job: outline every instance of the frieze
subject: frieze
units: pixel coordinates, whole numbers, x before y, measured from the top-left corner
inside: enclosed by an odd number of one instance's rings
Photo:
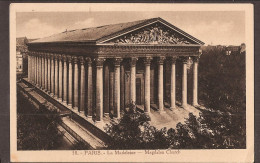
[[[133,53],[137,54],[138,53],[176,53],[191,53],[198,54],[199,52],[198,47],[195,46],[191,47],[173,46],[119,46],[115,45],[113,46],[100,46],[98,49],[98,54],[109,54],[114,53],[112,54],[119,53],[123,54],[127,53],[131,54]]]
[[[119,37],[105,43],[125,44],[168,44],[181,45],[196,44],[191,40],[178,33],[167,27],[158,23],[154,23],[156,24],[153,24],[138,30],[125,35]]]

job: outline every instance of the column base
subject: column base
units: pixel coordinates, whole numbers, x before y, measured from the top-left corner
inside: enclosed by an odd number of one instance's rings
[[[49,94],[51,95],[49,96],[54,97],[54,94],[52,93]]]
[[[56,96],[55,94],[54,97],[57,101],[58,97],[57,94]]]
[[[72,104],[70,104],[66,105],[70,108],[72,108]]]
[[[62,101],[63,104],[67,105],[67,101]]]
[[[182,104],[182,108],[185,108],[183,109],[187,108],[187,104]]]
[[[151,113],[149,112],[145,112],[144,114],[146,115],[149,120],[150,122],[151,120],[151,116],[150,118]]]
[[[164,110],[159,110],[159,114],[165,114],[167,112]]]
[[[62,102],[62,98],[58,98],[58,101],[61,102]]]
[[[173,107],[168,108],[172,111],[177,108],[175,106]]]
[[[73,109],[75,110],[79,110],[77,109],[79,108],[74,106]]]
[[[197,107],[201,106],[197,103],[191,105],[195,106],[193,107]]]
[[[104,113],[104,117],[109,117],[109,113]]]
[[[87,119],[90,120],[92,120],[92,116],[88,115],[87,114]]]

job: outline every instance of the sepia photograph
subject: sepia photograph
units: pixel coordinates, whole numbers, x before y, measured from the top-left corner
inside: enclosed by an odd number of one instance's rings
[[[10,11],[10,82],[11,91],[10,95],[11,143],[11,162],[35,162],[39,161],[66,162],[116,162],[121,161],[136,162],[140,161],[181,162],[189,161],[194,162],[203,161],[226,162],[234,161],[252,162],[254,150],[253,135],[254,130],[253,79],[253,6],[246,4],[199,4],[45,4],[11,4]]]

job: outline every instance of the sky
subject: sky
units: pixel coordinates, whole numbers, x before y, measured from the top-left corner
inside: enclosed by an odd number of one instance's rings
[[[48,37],[48,36],[68,30],[99,26],[134,21],[156,17],[160,17],[193,36],[202,41],[207,45],[239,45],[245,42],[245,11],[170,11],[140,12],[126,11],[128,12],[117,11],[95,12],[88,12],[17,12],[16,17],[16,37],[26,37],[30,39],[37,38]]]

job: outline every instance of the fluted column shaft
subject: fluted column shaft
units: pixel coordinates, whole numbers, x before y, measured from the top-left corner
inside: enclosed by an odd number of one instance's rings
[[[41,77],[42,89],[46,88],[45,87],[45,67],[44,58],[44,54],[42,54],[41,57]]]
[[[30,74],[31,66],[30,68],[31,64],[30,61],[31,63],[31,57],[28,53],[28,70],[27,68],[28,79],[29,83],[31,81]]]
[[[48,93],[52,92],[51,91],[51,57],[49,53],[48,55]]]
[[[39,70],[38,63],[38,57],[39,56],[35,56],[35,83],[37,87],[39,85],[38,81],[39,83],[38,79],[39,75],[38,74]],[[35,54],[37,55],[37,53]]]
[[[47,56],[46,54],[44,59],[45,61],[45,67],[44,65],[45,69],[45,82],[44,80],[45,86],[45,91],[49,90],[48,89],[48,61]]]
[[[182,81],[182,106],[184,109],[187,105],[187,58],[184,58],[183,61],[183,66]]]
[[[88,105],[87,116],[88,118],[92,118],[93,103],[92,99],[93,97],[92,93],[93,94],[92,76],[92,63],[91,58],[86,58],[86,59],[88,66],[88,95],[87,93],[88,98],[87,105]]]
[[[114,61],[114,118],[120,118],[120,64],[122,60],[121,58],[115,58]]]
[[[64,55],[63,58],[64,69],[63,70],[63,101],[66,105],[68,100],[67,93],[67,56]]]
[[[59,82],[59,91],[58,100],[61,101],[62,101],[62,90],[63,92],[62,87],[63,89],[62,84],[62,69],[63,71],[62,66],[62,55],[60,55],[58,56],[59,62],[59,78],[58,76],[59,80],[58,78]]]
[[[37,52],[36,55],[37,53],[36,60],[36,85],[39,86],[39,57]]]
[[[175,106],[176,100],[176,87],[175,89],[176,85],[176,80],[175,75],[176,75],[175,71],[176,73],[175,67],[176,61],[176,57],[172,57],[170,61],[171,61],[171,88],[170,92],[171,98],[171,104],[170,108],[172,109],[176,108],[176,104]]]
[[[103,121],[103,66],[104,58],[97,58],[95,59],[96,63],[96,116],[97,114],[96,119],[97,117],[96,121],[99,122]]]
[[[146,57],[144,61],[145,67],[145,105],[144,109],[145,113],[150,113],[150,63],[152,59],[151,57]]]
[[[158,60],[158,108],[160,112],[163,111],[164,111],[164,107],[163,94],[164,94],[163,91],[163,71],[164,73],[163,69],[163,65],[165,58],[166,57],[159,57]]]
[[[79,105],[78,99],[79,101],[78,92],[79,94],[78,89],[78,80],[79,82],[78,76],[79,78],[78,73],[78,57],[74,57],[74,97],[73,95],[74,99],[74,109],[78,110],[78,103]]]
[[[72,60],[71,55],[69,58],[68,56],[69,68],[69,75],[68,73],[69,77],[69,81],[67,82],[69,82],[68,91],[68,105],[71,106],[72,106],[72,90],[73,92],[72,88],[73,90],[72,83],[72,62],[71,64]]]
[[[199,59],[198,57],[194,57],[193,60],[193,106],[198,106],[198,63]]]
[[[30,71],[31,75],[30,74],[31,77],[31,83],[34,83],[34,57],[32,53],[31,54],[31,67],[30,65],[31,69]]]
[[[85,79],[86,81],[85,76],[85,59],[84,57],[80,57],[81,70],[80,73],[81,71],[80,78],[80,111],[84,111],[85,109],[85,97],[86,99],[85,94]]]
[[[130,63],[130,101],[136,103],[136,64],[137,58],[131,58]]]
[[[38,58],[39,62],[39,87],[42,88],[42,66],[41,53],[39,56],[39,60]]]
[[[55,61],[55,93],[54,94],[56,99],[58,96],[58,67],[59,69],[58,64],[58,59],[56,55],[54,59]]]
[[[55,91],[55,76],[54,75],[55,71],[54,62],[54,57],[52,54],[51,59],[51,95],[54,95]]]

